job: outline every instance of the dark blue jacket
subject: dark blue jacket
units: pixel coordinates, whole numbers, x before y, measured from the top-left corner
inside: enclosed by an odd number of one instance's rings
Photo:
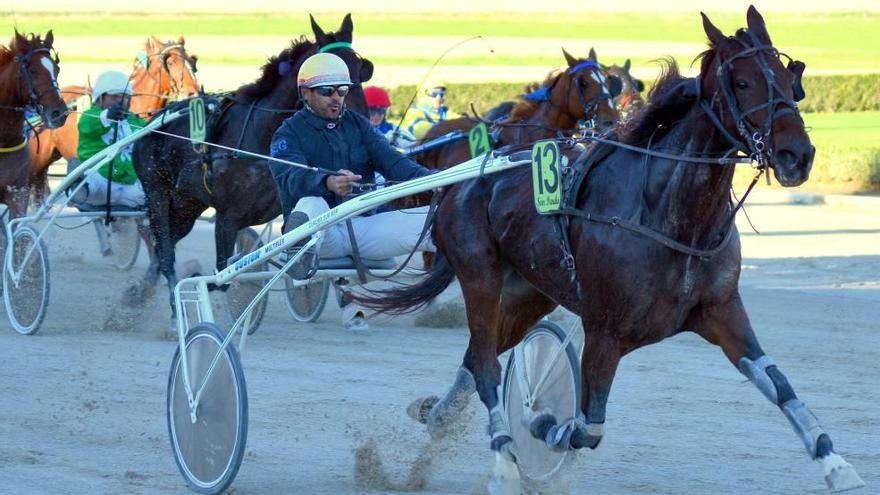
[[[373,129],[366,117],[352,111],[344,111],[338,121],[329,121],[305,109],[286,119],[274,134],[271,145],[271,156],[276,158],[331,170],[347,169],[363,177],[359,182],[371,183],[375,181],[375,172],[380,172],[387,180],[402,181],[429,175],[430,171],[395,150],[384,137]],[[327,189],[325,181],[329,174],[269,161],[270,168],[277,185],[285,219],[301,197],[314,196],[323,197],[332,208],[341,202],[337,196]]]

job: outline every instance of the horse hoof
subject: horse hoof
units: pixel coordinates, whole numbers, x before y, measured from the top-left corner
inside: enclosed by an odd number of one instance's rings
[[[436,396],[430,396],[417,399],[410,404],[407,408],[407,415],[414,420],[422,424],[427,424],[428,420],[428,416],[433,407],[439,402],[440,398]]]
[[[143,283],[138,283],[125,289],[123,294],[122,301],[125,305],[132,307],[143,307],[149,299],[151,299],[155,292],[155,286]]]
[[[840,492],[860,488],[865,486],[864,482],[853,468],[851,464],[847,463],[842,457],[832,452],[829,456],[819,459],[825,469],[825,481],[830,490],[834,492]]]
[[[518,495],[522,494],[522,487],[518,469],[514,461],[502,452],[496,452],[496,461],[493,469],[491,478],[487,485],[487,490],[490,495]],[[508,436],[507,438],[509,443],[507,445],[513,444]]]

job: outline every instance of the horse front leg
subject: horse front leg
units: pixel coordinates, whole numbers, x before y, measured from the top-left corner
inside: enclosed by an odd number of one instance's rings
[[[822,465],[827,485],[832,491],[841,491],[863,487],[864,483],[851,465],[834,451],[831,439],[821,426],[817,418],[797,396],[787,379],[772,359],[763,352],[755,336],[738,293],[730,301],[707,308],[703,311],[697,333],[710,342],[720,346],[727,357],[763,394],[781,410],[801,439],[809,456]]]

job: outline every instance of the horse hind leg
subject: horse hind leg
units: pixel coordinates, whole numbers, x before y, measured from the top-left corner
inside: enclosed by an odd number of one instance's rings
[[[864,483],[853,467],[834,451],[831,437],[821,426],[817,418],[797,396],[785,376],[771,358],[763,352],[753,332],[740,299],[736,297],[732,302],[706,310],[704,324],[698,333],[711,342],[720,345],[727,357],[759,390],[763,395],[780,409],[802,441],[809,457],[822,465],[826,483],[832,491],[843,491],[863,487]]]
[[[552,310],[556,304],[531,286],[516,274],[512,273],[505,279],[501,303],[501,325],[498,354],[502,353],[519,343],[527,331],[533,324]],[[472,372],[467,365],[473,362],[473,355],[470,346],[465,354],[462,366],[457,371],[455,380],[443,397],[431,396],[418,399],[407,408],[408,416],[426,425],[431,438],[436,440],[444,436],[458,420],[476,390],[476,383]]]

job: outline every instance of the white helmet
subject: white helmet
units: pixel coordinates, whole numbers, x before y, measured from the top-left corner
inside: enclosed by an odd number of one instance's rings
[[[340,85],[351,85],[352,83],[348,67],[344,61],[336,55],[329,53],[319,53],[309,57],[305,60],[300,68],[298,75],[298,86],[310,88],[319,86]]]
[[[99,75],[96,80],[93,88],[92,99],[93,103],[97,103],[103,94],[125,94],[131,96],[132,94],[128,76],[122,72],[116,71],[107,71]]]

